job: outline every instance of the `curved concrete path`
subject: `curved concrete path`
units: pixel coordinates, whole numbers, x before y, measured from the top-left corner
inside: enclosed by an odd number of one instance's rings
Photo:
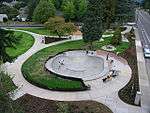
[[[123,26],[126,27],[126,30],[121,32],[122,36],[122,41],[125,42],[129,42],[127,38],[126,39],[125,34],[130,32],[132,30],[132,26]]]
[[[10,63],[7,63],[5,64],[6,70],[11,76],[12,74],[14,84],[19,88],[15,91],[13,96],[12,97],[14,100],[28,93],[29,94],[38,97],[51,100],[68,101],[74,101],[89,100],[93,100],[102,103],[106,105],[115,113],[143,113],[140,107],[137,107],[129,105],[121,101],[119,97],[118,96],[118,91],[127,84],[130,79],[131,75],[131,70],[129,66],[124,64],[122,64],[120,62],[114,59],[115,60],[114,63],[116,65],[120,64],[122,65],[117,66],[120,71],[121,71],[120,75],[116,78],[112,80],[107,83],[103,83],[101,79],[99,79],[91,81],[85,83],[91,85],[91,90],[87,91],[79,92],[66,92],[52,91],[40,88],[31,84],[25,80],[22,74],[21,69],[22,64],[31,56],[35,53],[44,48],[54,45],[66,42],[67,41],[77,40],[80,38],[75,39],[62,41],[49,44],[46,45],[41,43],[42,37],[43,36],[33,33],[27,31],[17,30],[18,31],[25,32],[30,34],[35,38],[35,42],[33,46],[25,53],[17,58],[14,63],[8,64]]]

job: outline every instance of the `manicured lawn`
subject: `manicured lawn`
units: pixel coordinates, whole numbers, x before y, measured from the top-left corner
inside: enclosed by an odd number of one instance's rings
[[[22,71],[26,79],[27,79],[31,82],[39,85],[43,87],[47,87],[49,89],[62,89],[81,89],[83,88],[82,83],[78,81],[74,81],[66,79],[63,79],[56,76],[57,75],[50,74],[45,71],[44,70],[44,64],[46,60],[47,60],[49,56],[53,56],[60,52],[66,51],[72,49],[81,49],[85,48],[86,44],[81,40],[77,40],[79,41],[74,41],[68,42],[61,44],[52,46],[44,49],[38,52],[32,56],[24,63],[22,67]],[[100,49],[102,46],[110,43],[110,38],[106,38],[105,41],[101,42],[97,41],[98,42],[94,42],[95,48],[96,49]],[[128,47],[124,43],[117,47],[117,50],[122,52]]]
[[[39,34],[44,35],[56,36],[57,34],[49,31],[48,29],[44,28],[18,28],[19,30],[23,30],[28,31]]]
[[[14,45],[16,47],[14,48],[7,48],[6,50],[9,55],[13,58],[15,58],[24,53],[30,48],[31,48],[34,42],[34,38],[30,35],[26,33],[16,31],[15,34],[15,36],[19,36],[20,40],[19,43],[18,43]]]

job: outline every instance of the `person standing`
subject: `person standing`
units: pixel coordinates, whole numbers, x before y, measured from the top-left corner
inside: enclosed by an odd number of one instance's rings
[[[109,58],[109,52],[106,57],[106,60],[110,59]]]

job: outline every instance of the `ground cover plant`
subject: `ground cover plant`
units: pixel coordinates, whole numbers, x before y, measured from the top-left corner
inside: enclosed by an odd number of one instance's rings
[[[24,109],[25,113],[112,113],[112,111],[106,106],[100,103],[93,101],[81,101],[73,102],[75,101],[71,102],[62,102],[50,100],[47,100],[36,97],[29,95],[24,95],[24,96],[16,100],[15,102],[19,104]]]
[[[132,70],[132,76],[130,80],[127,85],[120,90],[119,93],[118,92],[120,98],[125,102],[132,105],[135,105],[134,102],[137,91],[139,91],[139,79],[138,72],[137,59],[136,52],[135,41],[132,39],[130,38],[134,35],[134,31],[131,31],[131,33],[128,33],[128,38],[130,41],[130,48],[129,48],[125,51],[126,52],[119,54],[128,61],[128,63]]]

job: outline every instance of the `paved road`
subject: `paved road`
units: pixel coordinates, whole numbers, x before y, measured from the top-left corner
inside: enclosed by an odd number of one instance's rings
[[[138,29],[141,40],[143,47],[145,45],[149,45],[149,49],[150,47],[150,15],[148,13],[141,11],[139,11],[138,18]],[[150,58],[148,59],[149,58],[145,58],[146,65],[147,69],[147,73],[149,78],[149,84],[150,82]]]
[[[144,58],[142,62],[146,64],[144,65],[142,64],[140,64],[144,66],[143,67],[138,69],[144,69],[142,70],[140,71],[143,72],[143,73],[139,73],[141,74],[140,79],[140,86],[142,93],[142,103],[141,103],[143,107],[147,109],[150,113],[150,58],[145,58],[145,62],[144,60]],[[138,27],[138,31],[143,48],[145,46],[143,45],[148,45],[150,49],[150,15],[147,13],[143,11],[137,11],[136,14],[137,19],[138,17],[137,23]],[[146,70],[145,70],[147,74],[146,76],[146,74],[144,75],[144,70],[145,68],[144,67],[146,66]],[[141,78],[145,81],[143,82],[142,80],[141,82]]]
[[[42,28],[45,26],[42,24],[38,24],[32,23],[28,24],[30,23],[26,24],[22,23],[0,23],[0,27],[5,28]]]

